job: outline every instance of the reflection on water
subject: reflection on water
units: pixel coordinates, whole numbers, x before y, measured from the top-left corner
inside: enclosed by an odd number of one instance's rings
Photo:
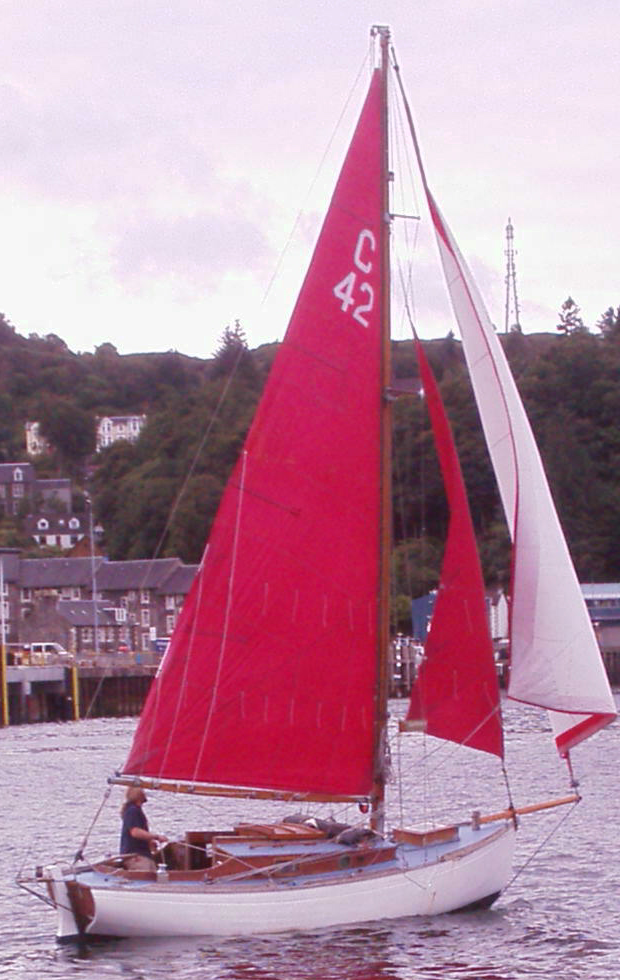
[[[493,909],[472,914],[372,923],[362,927],[280,936],[223,939],[113,940],[81,950],[54,944],[54,913],[14,886],[13,879],[20,867],[73,856],[105,791],[105,777],[123,761],[135,723],[134,719],[95,720],[86,722],[16,728],[0,731],[2,758],[0,824],[3,840],[3,873],[0,877],[0,974],[12,980],[85,977],[136,980],[174,976],[180,980],[400,980],[519,980],[523,978],[617,980],[620,943],[616,924],[620,878],[614,814],[618,765],[618,724],[574,753],[585,799],[566,822],[557,811],[524,821],[518,839],[515,880]],[[431,763],[435,770],[430,782],[420,779],[420,743],[411,739],[393,761],[405,776],[404,811],[422,819],[434,806],[467,814],[474,804],[497,809],[498,787],[487,776],[479,753]],[[566,777],[549,744],[545,715],[507,707],[508,761],[516,803],[565,794]],[[191,826],[207,826],[214,801],[164,800],[152,793],[148,805],[152,823],[173,834]],[[90,838],[89,855],[114,850],[118,834],[120,791],[115,788]],[[257,805],[227,800],[222,824],[244,818],[243,808]],[[534,851],[548,835],[552,837],[539,854]],[[533,789],[536,771],[543,774]]]
[[[526,902],[515,908],[446,918],[438,928],[436,920],[412,920],[363,928],[277,937],[223,940],[217,943],[204,940],[113,941],[90,948],[81,955],[68,949],[57,954],[56,966],[45,975],[68,976],[77,971],[109,976],[162,978],[173,974],[186,980],[338,980],[363,980],[465,978],[480,980],[515,980],[519,978],[545,977],[563,980],[617,977],[618,940],[610,938],[607,942],[593,941],[580,931],[556,930],[547,918],[536,925],[525,925],[524,918],[536,915]]]

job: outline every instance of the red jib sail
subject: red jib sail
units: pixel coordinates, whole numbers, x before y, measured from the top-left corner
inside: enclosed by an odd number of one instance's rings
[[[437,385],[420,343],[415,341],[422,380],[450,510],[449,528],[434,613],[425,647],[425,656],[413,688],[407,721],[423,720],[426,731],[431,735],[503,756],[503,743],[499,707],[499,692],[485,605],[483,580],[463,478],[452,435]]]
[[[229,786],[335,794],[366,795],[372,783],[374,701],[377,670],[377,600],[379,584],[379,504],[381,375],[382,187],[380,76],[375,72],[300,295],[240,458],[224,493],[203,561],[139,723],[124,773]]]

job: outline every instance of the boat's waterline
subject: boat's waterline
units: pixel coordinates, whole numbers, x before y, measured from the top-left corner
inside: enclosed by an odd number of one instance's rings
[[[75,876],[56,865],[45,870],[59,914],[57,938],[61,941],[99,936],[145,937],[169,936],[248,935],[306,930],[386,919],[439,914],[490,902],[504,889],[511,872],[515,835],[513,825],[508,822],[497,829],[466,832],[461,841],[428,852],[402,844],[397,849],[397,867],[386,870],[364,870],[321,880],[269,878],[266,882],[203,883],[121,882],[91,871]],[[78,906],[90,914],[81,919]],[[76,884],[80,895],[76,903]]]

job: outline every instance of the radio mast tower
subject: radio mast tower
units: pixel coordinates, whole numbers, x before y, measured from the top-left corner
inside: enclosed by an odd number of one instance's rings
[[[521,332],[521,327],[519,319],[519,309],[516,284],[515,253],[513,245],[514,231],[510,216],[506,228],[506,248],[505,253],[507,260],[505,281],[506,285],[505,318],[505,332],[508,333],[512,328]]]

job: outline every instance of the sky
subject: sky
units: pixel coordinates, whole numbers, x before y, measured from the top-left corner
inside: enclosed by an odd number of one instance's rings
[[[219,3],[201,0],[0,0],[0,228],[0,309],[21,335],[57,333],[73,351],[87,351],[109,341],[122,353],[175,350],[199,357],[211,357],[226,326],[239,320],[251,347],[282,338],[368,79],[369,28],[375,23],[389,24],[420,137],[429,183],[484,294],[493,323],[504,329],[506,221],[512,217],[521,326],[525,332],[555,331],[561,304],[571,294],[591,328],[607,307],[620,305],[617,257],[620,253],[620,60],[617,54],[620,14],[618,0],[420,0],[302,0]],[[434,248],[422,236],[417,258],[423,282],[415,314],[421,336],[444,336],[452,326]]]

